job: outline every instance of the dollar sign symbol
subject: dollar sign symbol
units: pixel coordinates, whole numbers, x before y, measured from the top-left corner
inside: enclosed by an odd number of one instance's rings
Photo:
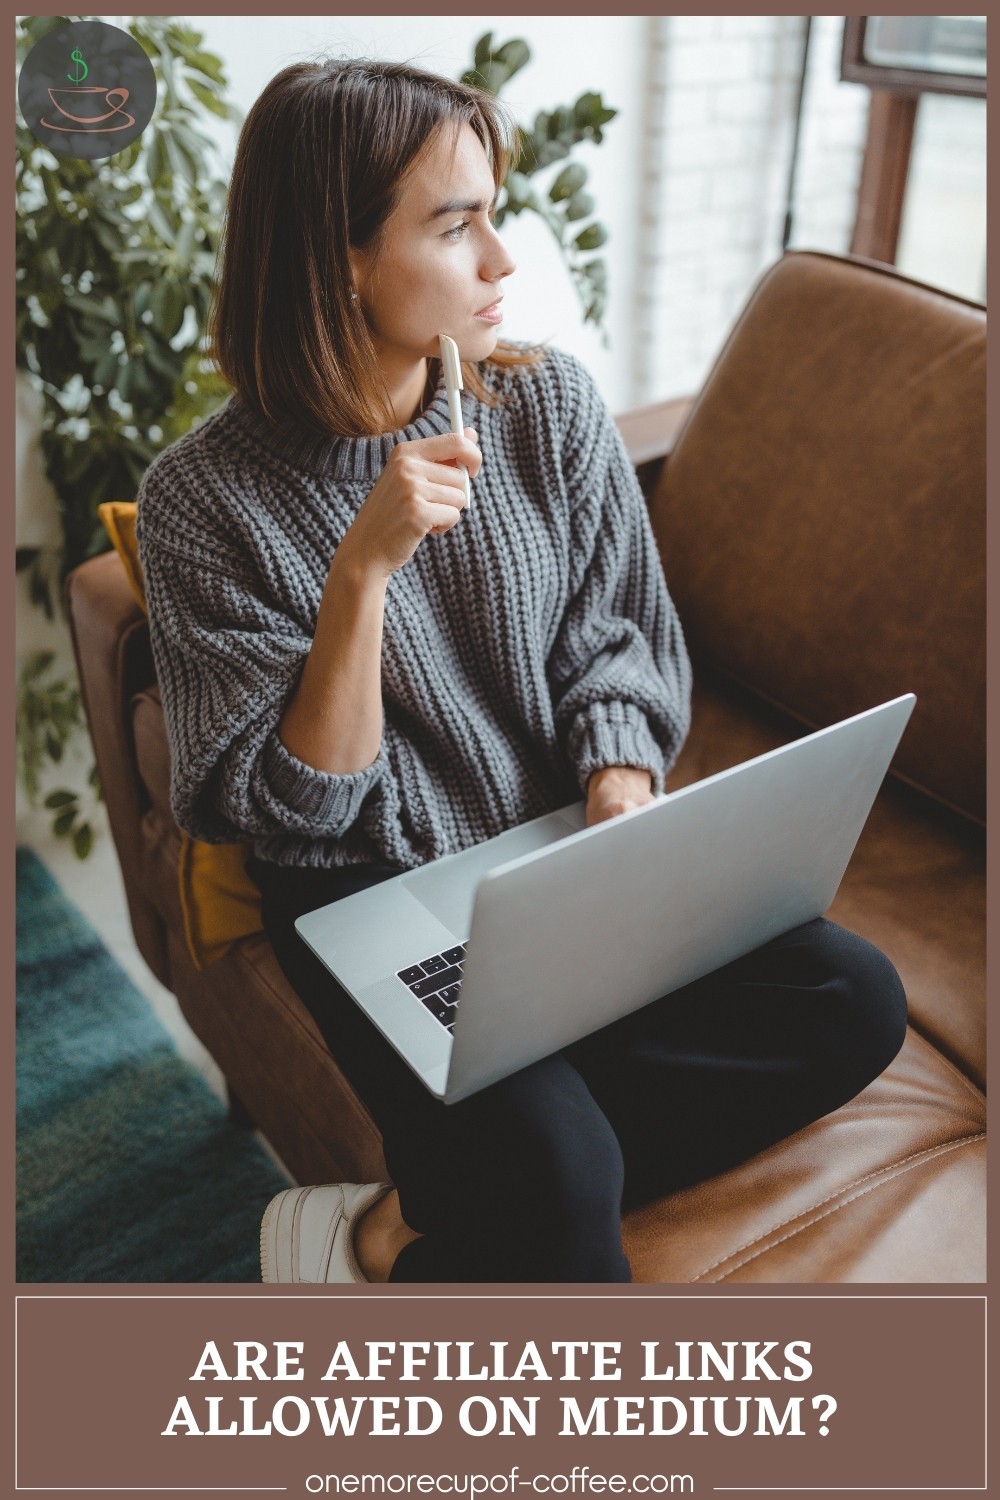
[[[68,73],[67,76],[71,81],[78,84],[84,80],[89,72],[89,68],[79,50],[75,48],[71,54],[71,60],[77,67],[76,74]],[[81,66],[83,71],[79,72]]]

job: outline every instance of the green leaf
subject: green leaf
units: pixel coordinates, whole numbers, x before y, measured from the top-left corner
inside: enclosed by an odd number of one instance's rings
[[[66,790],[57,790],[50,793],[44,800],[44,808],[51,809],[67,808],[71,805],[76,806],[78,799],[77,794]]]
[[[220,60],[213,55],[200,51],[189,52],[184,50],[183,55],[188,68],[193,68],[220,86],[225,86],[225,78]]]
[[[173,130],[177,139],[187,150],[193,161],[201,168],[201,157],[207,152],[214,149],[214,143],[212,139],[186,122],[186,119],[179,119],[173,123]]]
[[[94,384],[106,389],[111,385],[115,384],[119,365],[119,354],[109,351],[98,361],[93,370],[92,377]]]
[[[160,342],[150,329],[144,341],[144,355],[152,369],[165,379],[175,383],[180,377],[183,370],[183,357],[181,353],[172,349],[168,344]]]
[[[134,381],[133,363],[129,360],[124,360],[120,363],[115,383],[115,389],[124,402],[130,402]]]
[[[131,248],[120,251],[116,258],[118,264],[122,266],[133,265],[144,265],[151,268],[159,268],[161,262],[159,253],[151,245],[143,248]]]
[[[148,207],[148,218],[153,228],[166,245],[172,245],[176,232],[176,226],[171,221],[160,199],[154,198]]]
[[[490,31],[482,35],[476,43],[474,50],[474,65],[477,70],[484,68],[489,62],[492,56],[494,32]]]
[[[537,157],[539,167],[547,166],[568,155],[568,147],[563,143],[556,141],[543,141],[539,147]]]
[[[187,78],[188,85],[191,91],[203,106],[218,117],[226,119],[229,115],[229,106],[215,95],[212,91],[189,74]]]
[[[176,97],[176,80],[174,68],[174,59],[167,46],[161,46],[159,53],[159,60],[163,76],[166,96],[168,103]]]
[[[165,165],[161,131],[155,127],[150,133],[146,158],[146,168],[151,184],[155,190],[162,185]]]
[[[606,231],[602,225],[597,222],[588,226],[575,238],[574,243],[579,250],[595,250],[605,243],[608,237]]]
[[[53,651],[43,651],[37,653],[29,659],[22,671],[21,677],[22,683],[29,683],[36,682],[51,666],[55,658]]]
[[[110,298],[99,299],[85,294],[72,293],[65,297],[65,304],[89,318],[103,322],[113,327],[120,327],[120,311]]]
[[[73,843],[74,851],[78,859],[85,860],[90,854],[93,843],[93,832],[90,824],[85,822],[78,827],[73,836]]]
[[[585,128],[595,129],[615,118],[618,112],[614,109],[605,108],[600,93],[588,92],[578,98],[573,108],[574,117],[578,125]]]
[[[587,170],[581,163],[570,163],[556,177],[549,190],[549,196],[552,201],[556,202],[569,198],[581,188],[587,179]]]
[[[584,127],[596,123],[596,115],[600,107],[600,95],[591,91],[580,96],[573,105],[574,118],[579,125]]]
[[[495,60],[503,66],[506,72],[508,79],[521,69],[530,61],[531,53],[528,44],[522,39],[511,39],[495,52]]]
[[[58,837],[66,837],[72,829],[77,816],[76,806],[61,812],[52,821],[52,832]]]
[[[198,225],[194,219],[188,219],[183,224],[177,239],[175,250],[179,262],[183,267],[189,263],[195,248]]]
[[[573,194],[565,210],[567,220],[576,221],[590,216],[595,211],[596,201],[590,193],[580,191]]]
[[[496,61],[490,61],[477,70],[479,81],[478,85],[483,91],[494,95],[498,94],[503,85],[507,81],[508,73],[502,64]]]
[[[134,370],[131,399],[134,405],[148,405],[154,402],[157,398],[158,393],[156,379],[151,375],[145,360],[136,355],[131,362]],[[125,487],[131,490],[131,484]],[[101,536],[100,529],[97,536]]]
[[[586,263],[581,267],[582,274],[587,277],[595,290],[605,291],[607,284],[607,267],[605,261],[600,258]]]
[[[197,171],[193,166],[190,158],[172,130],[164,133],[164,142],[174,175],[179,178],[183,178],[193,185],[197,177]]]
[[[166,341],[177,335],[183,321],[187,303],[185,291],[177,281],[169,277],[164,277],[156,283],[151,294],[150,305],[156,330]]]

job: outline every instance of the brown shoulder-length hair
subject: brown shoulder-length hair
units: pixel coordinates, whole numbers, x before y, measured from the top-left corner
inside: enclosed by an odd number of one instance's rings
[[[246,116],[237,148],[221,241],[216,291],[207,322],[208,355],[245,404],[273,423],[288,421],[322,432],[358,437],[393,430],[397,425],[361,301],[354,299],[348,246],[378,254],[386,223],[400,199],[404,179],[441,125],[469,123],[483,145],[498,189],[519,146],[517,125],[496,97],[408,65],[367,59],[328,60],[291,64],[269,82]],[[545,348],[499,343],[486,362],[503,367],[536,363]],[[497,405],[474,363],[463,363],[464,384],[488,405]]]

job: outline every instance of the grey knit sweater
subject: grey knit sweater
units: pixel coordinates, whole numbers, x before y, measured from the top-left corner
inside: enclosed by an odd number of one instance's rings
[[[536,367],[480,367],[489,387],[509,400],[493,410],[464,392],[465,423],[477,428],[483,461],[468,510],[448,533],[428,537],[387,583],[382,659],[383,733],[377,760],[352,774],[330,774],[303,763],[286,749],[276,729],[308,653],[331,558],[397,442],[450,430],[443,378],[418,420],[392,434],[350,439],[268,424],[236,397],[158,456],[143,478],[137,528],[147,587],[152,646],[170,740],[172,805],[180,826],[203,841],[250,841],[258,857],[282,864],[324,866],[383,861],[411,869],[580,798],[594,769],[611,765],[648,767],[659,792],[689,724],[690,668],[679,622],[666,590],[641,491],[616,426],[590,374],[575,356],[551,347]]]

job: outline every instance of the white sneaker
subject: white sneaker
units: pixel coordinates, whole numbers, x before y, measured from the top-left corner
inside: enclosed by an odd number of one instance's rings
[[[391,1184],[364,1184],[340,1184],[291,1188],[278,1193],[268,1205],[262,1219],[260,1237],[261,1274],[263,1283],[304,1283],[367,1282],[354,1255],[352,1230],[365,1211],[391,1190]]]

